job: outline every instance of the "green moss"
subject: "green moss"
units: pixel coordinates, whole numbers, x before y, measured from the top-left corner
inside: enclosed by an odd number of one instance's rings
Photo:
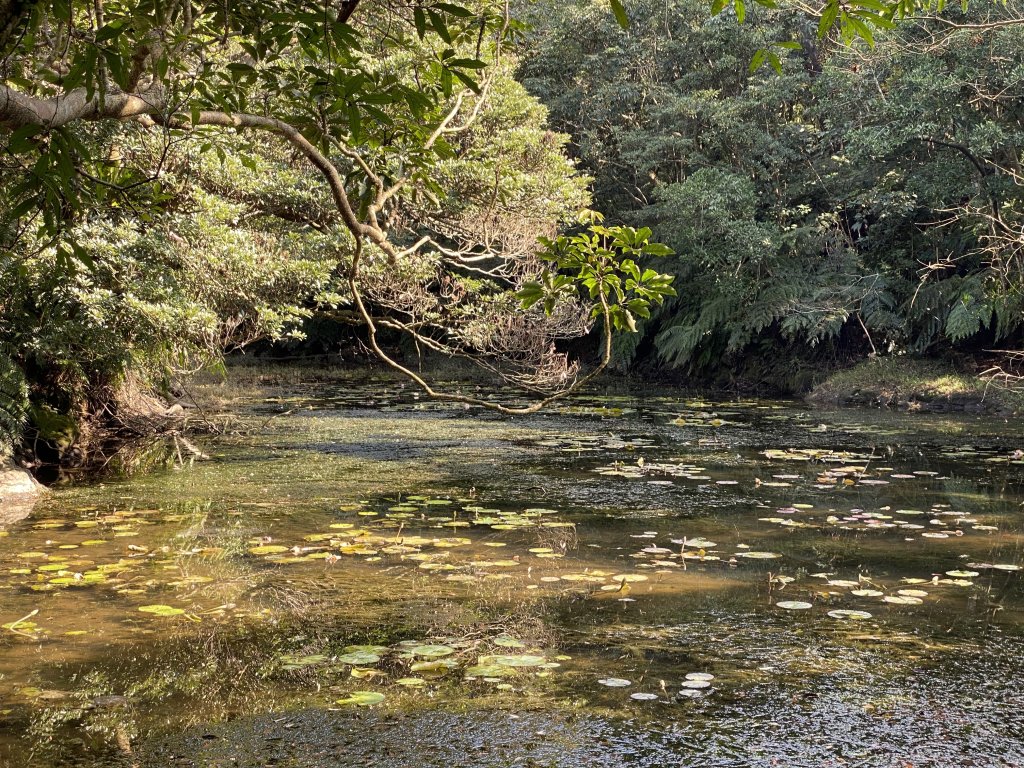
[[[895,358],[880,358],[864,361],[851,368],[834,373],[813,388],[807,399],[822,404],[858,404],[902,407],[911,410],[964,410],[994,412],[1016,412],[1024,409],[1024,388],[1008,388],[969,372],[958,370],[949,362]]]

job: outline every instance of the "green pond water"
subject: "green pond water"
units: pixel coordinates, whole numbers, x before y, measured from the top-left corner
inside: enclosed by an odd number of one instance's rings
[[[595,392],[534,416],[515,418],[422,402],[400,383],[355,379],[254,392],[231,433],[199,441],[212,459],[141,477],[56,489],[23,521],[0,533],[0,760],[4,766],[874,766],[1024,766],[1024,436],[1017,421],[850,411],[814,411],[794,402],[702,402],[663,391]]]

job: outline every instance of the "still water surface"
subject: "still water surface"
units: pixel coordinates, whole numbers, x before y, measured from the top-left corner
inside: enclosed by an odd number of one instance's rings
[[[661,391],[595,393],[539,415],[515,419],[421,402],[395,382],[347,381],[264,391],[251,398],[235,431],[203,442],[212,460],[157,474],[53,491],[30,517],[0,535],[0,764],[14,766],[815,766],[1024,766],[1024,457],[1019,423],[979,418],[813,411],[793,402],[700,402]]]

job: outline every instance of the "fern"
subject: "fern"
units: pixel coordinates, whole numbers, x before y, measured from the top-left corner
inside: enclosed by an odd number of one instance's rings
[[[7,457],[19,441],[28,411],[28,391],[24,374],[2,347],[0,347],[0,458]]]

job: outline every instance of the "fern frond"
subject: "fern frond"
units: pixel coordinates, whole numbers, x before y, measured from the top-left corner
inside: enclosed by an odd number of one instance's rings
[[[0,458],[8,455],[19,442],[28,412],[28,392],[25,377],[21,370],[4,350],[0,347]]]

